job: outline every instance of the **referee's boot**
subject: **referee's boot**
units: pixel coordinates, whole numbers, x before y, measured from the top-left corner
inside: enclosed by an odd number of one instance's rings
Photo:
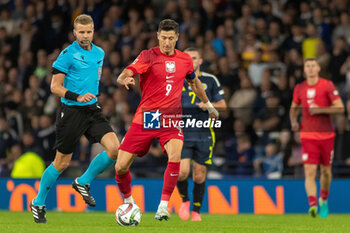
[[[33,204],[33,200],[32,200],[29,206],[34,218],[34,221],[37,223],[47,223],[46,217],[46,213],[45,206],[37,206]]]
[[[84,185],[80,185],[77,180],[79,178],[76,178],[72,184],[72,186],[83,198],[86,204],[87,204],[92,207],[95,207],[96,205],[95,199],[94,199],[90,193],[90,186],[88,184]]]

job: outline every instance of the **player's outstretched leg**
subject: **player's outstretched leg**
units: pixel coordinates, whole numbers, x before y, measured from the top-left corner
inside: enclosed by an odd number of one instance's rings
[[[46,216],[45,204],[44,206],[38,206],[33,204],[33,202],[32,200],[29,206],[34,218],[34,221],[37,223],[47,223]]]
[[[321,219],[322,218],[327,218],[328,216],[328,202],[327,200],[323,200],[320,196],[319,200],[320,214]]]
[[[72,186],[82,197],[85,202],[85,203],[92,207],[95,207],[96,205],[96,203],[93,197],[90,192],[90,186],[88,184],[84,185],[79,184],[78,181],[79,178],[77,178],[73,181]]]
[[[190,213],[190,203],[188,195],[188,182],[186,178],[185,180],[181,181],[178,180],[177,185],[179,192],[179,193],[182,198],[182,202],[179,211],[179,217],[184,221],[188,220]]]
[[[164,174],[163,190],[162,191],[161,201],[158,207],[158,209],[155,216],[155,219],[160,220],[169,220],[170,216],[167,206],[170,198],[176,185],[178,179],[180,167],[180,162],[168,162],[167,168]]]
[[[310,216],[315,217],[316,217],[317,213],[317,199],[316,195],[317,191],[317,186],[315,180],[317,170],[317,166],[319,165],[313,164],[304,164],[305,182],[305,188],[308,198],[309,207],[309,211],[308,212]]]
[[[308,212],[310,216],[315,217],[317,216],[317,212],[318,210],[317,205],[317,201],[316,196],[309,196],[308,199],[309,205],[310,207]]]
[[[320,216],[322,218],[327,218],[328,216],[328,200],[330,185],[332,177],[332,173],[331,166],[327,166],[321,165],[321,177],[320,181],[321,185],[320,196],[319,200]],[[333,142],[330,144],[333,145]]]

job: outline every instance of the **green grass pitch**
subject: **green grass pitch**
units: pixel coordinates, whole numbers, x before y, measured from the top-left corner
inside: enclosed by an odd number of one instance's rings
[[[350,215],[331,215],[326,219],[321,219],[319,216],[314,219],[307,215],[254,215],[250,214],[228,215],[216,215],[202,214],[202,222],[181,221],[176,214],[171,214],[170,221],[155,221],[153,213],[146,213],[142,215],[142,220],[139,226],[135,227],[120,227],[115,220],[113,213],[97,212],[74,213],[54,212],[47,212],[48,224],[37,224],[33,222],[33,218],[30,212],[18,212],[0,211],[0,232],[5,233],[46,233],[55,232],[66,233],[70,232],[78,233],[131,232],[141,233],[146,232],[154,233],[173,232],[179,233],[186,232],[198,233],[203,232],[225,232],[229,233],[238,232],[276,232],[280,233],[285,232],[302,232],[306,233],[315,232],[327,232],[333,233],[350,232]]]

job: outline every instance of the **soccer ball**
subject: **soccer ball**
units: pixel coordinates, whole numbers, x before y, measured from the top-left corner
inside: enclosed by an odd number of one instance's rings
[[[121,205],[120,205],[116,211],[115,216],[116,220],[120,226],[136,226],[140,223],[141,219],[141,211],[139,207],[135,204],[131,203],[125,203]]]

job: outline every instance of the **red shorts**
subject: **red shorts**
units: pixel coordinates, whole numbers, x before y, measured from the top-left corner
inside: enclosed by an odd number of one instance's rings
[[[161,145],[163,152],[166,152],[164,146],[170,139],[179,139],[183,141],[183,134],[176,128],[171,128],[149,129],[144,129],[142,125],[134,123],[132,123],[129,129],[124,137],[121,142],[119,149],[133,154],[137,154],[140,158],[148,152],[150,147],[153,139],[158,139]]]
[[[304,164],[321,164],[325,166],[330,166],[332,162],[333,158],[334,138],[333,136],[332,138],[320,140],[310,139],[301,139],[302,149],[302,160]]]

